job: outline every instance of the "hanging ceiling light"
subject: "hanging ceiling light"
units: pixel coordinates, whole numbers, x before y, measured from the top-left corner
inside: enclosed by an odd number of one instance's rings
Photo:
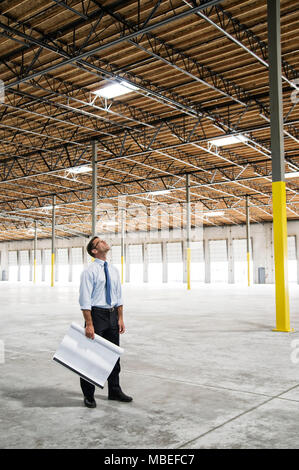
[[[209,211],[211,212],[206,212],[203,214],[207,217],[213,217],[222,216],[224,215],[224,211]]]
[[[299,177],[299,172],[297,171],[298,172],[293,172],[287,173],[285,174],[285,178],[292,178]]]
[[[148,194],[156,196],[158,195],[162,195],[167,194],[171,192],[171,190],[167,189],[163,190],[150,192]]]
[[[241,143],[248,141],[248,138],[240,134],[238,135],[233,135],[220,138],[213,139],[208,142],[210,143],[217,146],[225,146],[234,144]]]
[[[129,93],[138,89],[139,88],[135,86],[130,84],[125,81],[121,81],[120,83],[118,82],[113,83],[106,86],[93,92],[95,94],[104,98],[109,99],[123,95]]]
[[[68,173],[74,174],[78,174],[90,172],[92,171],[92,168],[89,166],[77,166],[79,167],[74,167],[67,170]]]
[[[104,225],[110,226],[114,226],[118,225],[118,222],[111,220],[103,222]]]

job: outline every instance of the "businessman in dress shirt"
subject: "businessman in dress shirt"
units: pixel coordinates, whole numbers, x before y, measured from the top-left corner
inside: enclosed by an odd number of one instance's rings
[[[87,251],[94,260],[81,274],[79,303],[85,320],[85,333],[88,338],[94,339],[94,335],[97,334],[112,342],[119,346],[119,334],[125,333],[125,326],[123,318],[123,305],[121,285],[118,270],[112,265],[107,263],[106,257],[110,247],[105,241],[96,236],[91,239],[87,246]],[[132,398],[124,394],[119,383],[120,361],[119,358],[108,379],[108,399],[126,402],[132,401]],[[84,398],[84,405],[91,408],[96,408],[96,403],[94,398],[95,386],[80,377],[80,383]]]

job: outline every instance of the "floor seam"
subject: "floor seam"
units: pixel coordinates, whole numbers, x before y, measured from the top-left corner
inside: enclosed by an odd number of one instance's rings
[[[282,399],[279,397],[285,393],[287,393],[297,387],[298,387],[299,383],[289,389],[275,396],[270,398],[262,403],[251,408],[230,419],[225,422],[202,434],[184,443],[177,447],[175,449],[179,449],[187,445],[200,439],[208,434],[213,432],[218,429],[243,416],[263,406],[271,401],[275,399]]]
[[[287,392],[282,392],[278,395],[271,395],[255,392],[247,391],[219,386],[206,384],[202,384],[186,381],[184,381],[172,378],[164,377],[153,375],[143,374],[139,374],[133,371],[125,370],[124,371],[124,372],[128,372],[132,374],[143,376],[145,377],[161,379],[167,381],[171,381],[200,387],[209,388],[219,390],[225,390],[239,393],[248,394],[256,396],[272,398],[275,398],[281,394],[283,394]],[[298,383],[295,387],[299,386],[299,384]]]

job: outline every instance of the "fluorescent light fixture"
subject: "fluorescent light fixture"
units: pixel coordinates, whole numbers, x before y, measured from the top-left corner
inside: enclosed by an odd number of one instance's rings
[[[52,210],[53,208],[53,206],[51,205],[47,205],[49,206],[45,206],[41,207],[41,210],[46,211]],[[57,205],[55,205],[55,209],[58,208],[60,207]]]
[[[285,174],[285,178],[292,178],[299,177],[299,172],[297,171],[298,172],[293,172],[287,173]]]
[[[106,86],[100,89],[95,91],[94,94],[109,99],[129,93],[138,89],[139,88],[135,86],[130,84],[125,81],[121,81],[120,83],[118,82],[113,83]]]
[[[240,143],[248,141],[248,138],[240,134],[241,135],[235,135],[219,138],[210,140],[209,142],[214,145],[219,146],[223,146],[230,145],[238,143]]]
[[[207,217],[213,217],[222,216],[224,215],[224,211],[209,211],[211,212],[206,212],[203,214]]]
[[[108,221],[103,222],[105,225],[110,226],[114,226],[118,225],[118,222],[110,220]]]
[[[165,189],[167,190],[163,190],[150,192],[147,194],[156,195],[160,195],[167,194],[171,192],[169,189]]]
[[[93,169],[89,166],[77,166],[79,167],[74,167],[67,170],[69,172],[67,173],[77,174],[91,172],[92,170]]]

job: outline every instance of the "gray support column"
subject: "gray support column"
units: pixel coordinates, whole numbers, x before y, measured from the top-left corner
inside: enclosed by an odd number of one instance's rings
[[[72,282],[73,278],[73,263],[72,248],[68,248],[68,265],[69,269],[68,274],[68,281],[71,282]]]
[[[123,285],[124,281],[124,274],[125,254],[125,210],[123,207],[121,210],[121,282]]]
[[[251,275],[250,270],[250,260],[251,256],[250,249],[250,223],[249,204],[249,197],[247,194],[246,199],[246,236],[247,256],[247,277],[248,285],[249,287],[251,282],[250,279]]]
[[[281,50],[280,13],[280,0],[267,0],[268,38],[269,64],[270,108],[271,144],[272,170],[272,193],[273,215],[274,242],[275,264],[275,286],[276,308],[276,326],[275,331],[279,331],[288,332],[292,331],[290,327],[289,295],[288,280],[287,224],[286,203],[285,170],[283,126],[283,110],[281,69],[282,65]]]
[[[142,246],[143,246],[143,281],[144,283],[148,283],[148,246],[145,242]]]
[[[96,236],[96,228],[97,220],[96,216],[97,202],[97,141],[93,140],[92,143],[92,212],[91,216],[92,220],[92,237]]]
[[[205,283],[210,283],[211,281],[211,273],[210,258],[209,245],[209,241],[210,240],[206,239],[203,241],[204,245],[204,251],[205,269]]]
[[[6,244],[2,243],[1,246],[1,280],[4,281],[8,281],[9,279],[9,272],[8,253],[8,249]]]
[[[167,247],[166,242],[163,242],[162,245],[162,281],[163,283],[167,283],[168,281],[168,275],[167,256]]]
[[[271,117],[270,122],[271,126],[271,142],[272,164],[272,182],[281,182],[285,180],[284,142],[283,129],[283,113],[282,90],[281,67],[281,45],[280,22],[280,0],[267,0],[268,14],[268,44],[269,58],[270,112]]]
[[[86,248],[84,247],[82,247],[82,256],[83,264],[83,268],[86,268],[88,264],[87,259],[88,254]]]
[[[57,197],[53,196],[52,203],[52,230],[51,249],[51,284],[52,288],[54,286],[55,276],[55,210],[56,198]]]
[[[35,220],[35,228],[34,245],[33,262],[33,282],[36,283],[37,277],[37,223]]]
[[[233,284],[235,282],[234,277],[234,264],[233,247],[233,243],[231,235],[231,229],[229,229],[229,236],[227,240],[227,244],[228,262],[228,282],[229,284]]]
[[[186,251],[184,259],[186,259],[186,275],[187,289],[190,290],[191,286],[191,251],[190,244],[191,222],[191,215],[190,192],[190,176],[188,173],[186,176],[186,211],[187,215],[186,230]]]

